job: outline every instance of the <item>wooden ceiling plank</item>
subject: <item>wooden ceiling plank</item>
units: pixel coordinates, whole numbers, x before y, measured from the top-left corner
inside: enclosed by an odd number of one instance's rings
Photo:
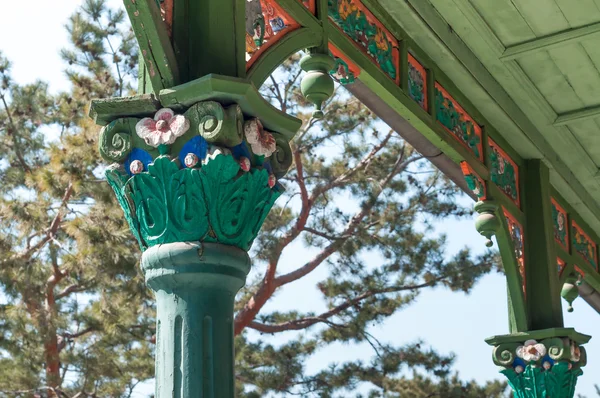
[[[538,37],[546,36],[554,33],[572,28],[555,0],[511,0],[517,9]]]
[[[593,106],[595,107],[590,107],[560,114],[554,122],[552,126],[562,126],[567,125],[574,122],[588,119],[593,118],[600,116],[600,106]]]
[[[479,22],[475,19],[479,18],[485,21],[486,24],[490,26],[492,35],[498,38],[505,47],[527,41],[535,39],[536,35],[527,23],[521,14],[510,0],[495,0],[491,2],[488,0],[453,0],[459,8],[475,28],[479,30]],[[469,7],[473,10],[469,12]]]
[[[508,47],[499,59],[505,61],[510,61],[524,56],[570,44],[600,37],[600,23],[594,23],[594,24],[557,33],[519,44]]]
[[[579,0],[574,4],[573,0],[555,0],[572,28],[588,25],[600,21],[600,10],[597,6],[594,0]]]

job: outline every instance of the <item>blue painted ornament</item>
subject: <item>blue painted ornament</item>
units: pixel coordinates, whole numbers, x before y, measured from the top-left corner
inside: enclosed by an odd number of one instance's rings
[[[148,170],[148,165],[153,162],[152,156],[146,151],[142,149],[138,148],[133,148],[130,153],[126,160],[124,165],[125,169],[129,176]]]
[[[278,17],[274,18],[269,21],[271,26],[274,33],[276,33],[282,30],[286,27],[285,23],[281,17]]]
[[[205,159],[207,155],[207,151],[208,143],[203,137],[199,136],[195,136],[183,145],[182,149],[179,153],[179,158],[182,163],[183,167],[194,167],[198,161]],[[186,157],[190,160],[194,157],[189,155],[195,155],[197,158],[196,162],[185,162]]]

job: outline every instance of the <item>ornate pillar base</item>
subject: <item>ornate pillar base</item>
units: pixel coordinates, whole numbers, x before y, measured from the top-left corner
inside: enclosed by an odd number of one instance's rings
[[[490,337],[485,341],[494,347],[493,354],[493,362],[502,368],[501,373],[506,376],[516,398],[570,398],[574,397],[577,379],[583,372],[581,368],[586,364],[586,351],[581,345],[587,343],[591,337],[578,333],[573,328],[555,328],[550,329]]]
[[[233,310],[235,294],[243,285],[250,268],[250,260],[246,252],[238,248],[214,243],[186,242],[155,245],[144,252],[141,263],[147,284],[157,295],[156,397],[190,397],[234,397],[235,386],[233,360]]]

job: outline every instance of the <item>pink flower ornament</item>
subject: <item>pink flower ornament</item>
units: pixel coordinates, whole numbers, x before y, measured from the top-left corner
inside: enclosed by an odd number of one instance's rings
[[[270,157],[276,150],[276,143],[272,134],[264,130],[261,122],[257,119],[248,120],[244,125],[244,133],[247,141],[250,145],[253,153],[260,156]]]
[[[581,351],[579,347],[574,343],[576,342],[571,342],[571,361],[575,362],[579,362],[579,361],[581,358]]]
[[[534,340],[527,340],[523,346],[519,346],[516,350],[517,356],[521,358],[527,362],[534,362],[540,360],[546,353],[546,347],[542,344]]]
[[[175,115],[171,109],[164,108],[157,111],[154,118],[144,118],[136,124],[136,132],[139,137],[145,140],[147,144],[155,148],[163,144],[168,145],[174,143],[177,138],[185,133],[189,129],[190,125],[189,121],[182,115]]]

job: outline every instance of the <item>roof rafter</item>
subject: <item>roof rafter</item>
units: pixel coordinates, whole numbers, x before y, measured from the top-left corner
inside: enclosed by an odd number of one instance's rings
[[[585,120],[597,117],[600,117],[600,106],[596,106],[592,107],[589,107],[561,114],[559,114],[557,118],[553,123],[554,126],[563,126],[571,123],[577,121]]]
[[[508,47],[500,57],[501,61],[510,61],[526,55],[562,46],[563,45],[590,39],[600,35],[600,22],[592,24],[542,37]]]

